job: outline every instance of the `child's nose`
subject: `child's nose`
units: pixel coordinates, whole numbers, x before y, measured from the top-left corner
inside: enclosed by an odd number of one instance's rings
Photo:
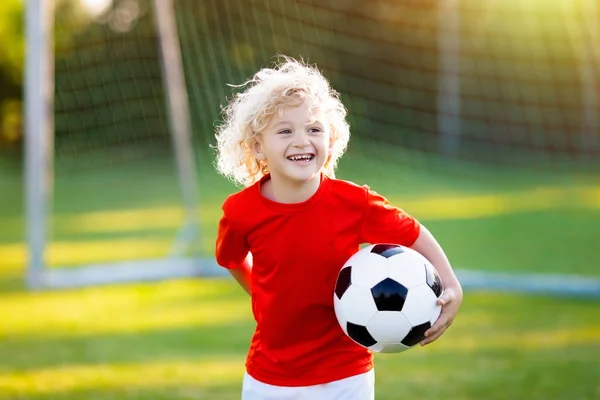
[[[310,143],[310,142],[308,133],[299,133],[296,137],[296,146],[301,147],[305,147],[311,144]]]

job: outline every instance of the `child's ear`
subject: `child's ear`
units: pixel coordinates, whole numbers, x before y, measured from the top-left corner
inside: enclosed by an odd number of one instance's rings
[[[266,158],[262,150],[262,145],[259,140],[260,139],[256,138],[253,143],[252,146],[252,151],[253,153],[255,158],[260,161],[264,161]]]

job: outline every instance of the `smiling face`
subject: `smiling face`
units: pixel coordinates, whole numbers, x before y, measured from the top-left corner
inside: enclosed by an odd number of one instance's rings
[[[304,100],[299,106],[284,108],[282,113],[274,115],[264,131],[259,135],[255,144],[254,152],[257,159],[266,162],[274,184],[290,188],[316,182],[317,188],[320,181],[320,174],[329,156],[330,138],[330,129],[326,116],[317,108],[311,108],[309,101]]]

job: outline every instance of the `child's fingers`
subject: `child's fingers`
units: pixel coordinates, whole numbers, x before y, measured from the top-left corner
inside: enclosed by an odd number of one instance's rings
[[[437,300],[437,304],[442,306],[442,311],[438,319],[432,327],[425,332],[425,339],[420,342],[421,346],[431,343],[439,338],[453,322],[456,311],[454,306],[448,306],[456,297],[454,290],[450,288],[443,293]]]
[[[450,289],[445,291],[444,292],[438,299],[436,303],[443,306],[450,302],[451,302],[454,297],[454,292]]]
[[[449,320],[443,313],[438,319],[434,325],[425,332],[425,336],[427,337],[437,333],[439,331],[450,325]]]
[[[443,326],[439,328],[441,329],[431,329],[426,332],[426,336],[424,340],[421,341],[421,346],[427,345],[428,344],[436,340],[443,334],[447,327]]]
[[[449,310],[448,312],[442,312],[442,313],[434,325],[425,332],[425,339],[421,343],[422,346],[430,343],[438,339],[447,329],[452,323],[454,318],[452,314]]]
[[[446,330],[450,326],[450,322],[449,318],[445,318],[443,321],[441,317],[430,329],[425,332],[425,339],[421,343],[422,346],[430,343],[438,339]]]
[[[433,338],[437,338],[439,332],[440,335],[445,329],[446,323],[441,320],[441,317],[434,325],[425,332],[425,340],[432,341],[431,339]]]

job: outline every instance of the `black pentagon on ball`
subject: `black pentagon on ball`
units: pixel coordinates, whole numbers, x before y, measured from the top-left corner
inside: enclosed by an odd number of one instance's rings
[[[336,282],[335,291],[336,296],[340,299],[349,287],[351,283],[351,266],[349,266],[344,268],[339,272],[338,277]]]
[[[394,255],[403,253],[404,251],[401,246],[393,244],[377,244],[371,249],[371,253],[377,254],[383,257],[388,258],[394,256]]]
[[[426,276],[426,281],[428,285],[432,290],[435,293],[436,297],[440,297],[443,291],[443,287],[441,279],[438,273],[435,268],[428,264],[425,264]]]
[[[347,322],[347,328],[348,336],[358,343],[366,347],[370,347],[377,343],[375,339],[370,334],[365,326],[354,324],[350,322]]]
[[[426,323],[415,326],[410,331],[401,342],[403,345],[411,347],[422,341],[425,337],[424,333],[431,327],[431,322],[426,322]]]
[[[390,278],[386,278],[371,288],[371,292],[376,305],[379,311],[401,311],[405,302],[408,290],[405,286]]]

